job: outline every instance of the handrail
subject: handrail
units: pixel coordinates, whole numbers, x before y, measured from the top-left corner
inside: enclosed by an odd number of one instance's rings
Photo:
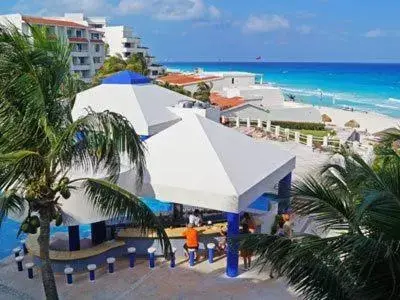
[[[335,150],[333,151],[340,149],[341,141],[328,135],[323,137],[303,134],[298,131],[287,128],[283,128],[278,125],[272,125],[270,121],[261,121],[260,119],[254,120],[256,119],[233,117],[224,117],[228,124],[232,124],[233,123],[237,126],[246,125],[244,126],[251,127],[261,128],[268,132],[274,134],[278,138],[283,138],[287,140],[292,140],[298,143],[306,145],[313,148],[317,147],[316,143],[321,144],[320,147]]]

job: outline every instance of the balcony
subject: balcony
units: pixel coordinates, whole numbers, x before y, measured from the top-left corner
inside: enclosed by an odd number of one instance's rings
[[[72,70],[77,71],[82,70],[82,71],[86,70],[90,70],[91,67],[90,64],[72,64]]]
[[[89,53],[87,49],[83,50],[84,49],[77,50],[79,49],[73,49],[71,52],[71,56],[74,57],[85,57],[89,56]]]

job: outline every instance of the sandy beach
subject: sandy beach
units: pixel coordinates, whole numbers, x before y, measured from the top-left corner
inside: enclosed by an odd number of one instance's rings
[[[326,107],[317,107],[321,114],[326,114],[331,117],[332,123],[339,127],[345,127],[344,124],[350,120],[353,119],[358,122],[360,126],[359,130],[364,131],[366,130],[370,133],[374,133],[393,127],[398,127],[400,124],[400,119],[396,119],[391,117],[376,113],[371,112],[349,111],[345,111],[345,110]]]
[[[400,119],[393,118],[385,115],[373,112],[351,111],[347,111],[337,108],[326,107],[320,106],[314,106],[321,114],[327,114],[332,120],[331,124],[335,125],[339,128],[345,128],[345,123],[353,119],[359,123],[360,125],[359,131],[367,131],[372,134],[389,128],[396,127],[400,127]],[[312,105],[295,102],[289,102],[285,101],[284,104],[285,107],[291,107],[310,106]]]

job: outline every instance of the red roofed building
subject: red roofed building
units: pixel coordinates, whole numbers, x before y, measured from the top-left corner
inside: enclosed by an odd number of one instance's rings
[[[218,79],[221,77],[217,76],[204,76],[206,77],[199,76],[195,74],[172,73],[171,73],[165,76],[161,77],[160,77],[156,80],[162,83],[167,83],[167,82],[172,85],[176,85],[181,86],[197,84],[201,82],[206,82]]]
[[[222,110],[227,109],[243,104],[245,101],[243,97],[236,97],[228,98],[223,96],[216,92],[214,92],[210,94],[210,102],[213,104],[217,106]]]

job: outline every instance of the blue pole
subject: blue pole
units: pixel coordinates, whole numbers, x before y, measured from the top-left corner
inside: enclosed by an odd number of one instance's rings
[[[176,256],[175,257],[176,253],[177,248],[176,250],[176,248],[172,248],[171,257],[170,266],[171,268],[175,268]]]
[[[207,243],[208,253],[208,260],[210,264],[213,263],[214,257],[215,248],[215,244],[213,243],[209,243],[208,245]]]
[[[95,271],[97,267],[95,264],[89,264],[87,267],[89,271],[89,278],[91,282],[95,281]]]
[[[278,213],[282,213],[286,212],[290,205],[290,196],[292,177],[292,173],[289,173],[289,174],[279,181],[278,188],[278,196],[279,200]]]
[[[72,274],[67,274],[67,282],[68,284],[72,284],[73,283],[73,279]]]
[[[95,279],[95,271],[94,270],[90,270],[89,273],[89,275],[90,281],[94,281]]]
[[[195,250],[193,249],[189,249],[189,264],[192,268],[195,264]]]
[[[156,249],[152,247],[148,249],[149,257],[149,266],[150,268],[154,268],[155,266],[155,251]]]
[[[28,278],[31,279],[33,278],[33,270],[34,264],[32,263],[26,263],[25,266],[27,268],[28,272]]]
[[[69,267],[66,267],[64,270],[65,276],[66,274],[67,284],[69,284],[69,285],[73,283],[73,278],[72,274],[73,272],[73,268]]]
[[[80,250],[80,240],[79,225],[75,225],[77,226],[70,226],[68,227],[69,243],[69,250],[71,251],[75,251]]]
[[[13,252],[15,257],[18,257],[20,255],[21,249],[20,247],[17,247],[12,250]]]
[[[130,247],[128,248],[129,262],[129,266],[130,268],[134,268],[135,263],[135,259],[136,249],[135,247]]]
[[[24,258],[24,256],[19,256],[15,258],[15,260],[17,263],[18,272],[19,271],[23,271],[23,267],[22,262]]]
[[[108,258],[107,259],[108,266],[109,272],[110,273],[114,273],[114,267],[115,259],[114,257],[110,257]]]
[[[227,260],[226,273],[228,277],[237,277],[239,272],[238,264],[239,265],[238,241],[231,240],[228,248],[227,255]],[[236,238],[239,233],[239,225],[240,221],[239,214],[235,213],[227,213],[227,217],[228,227],[227,233],[228,239]]]

